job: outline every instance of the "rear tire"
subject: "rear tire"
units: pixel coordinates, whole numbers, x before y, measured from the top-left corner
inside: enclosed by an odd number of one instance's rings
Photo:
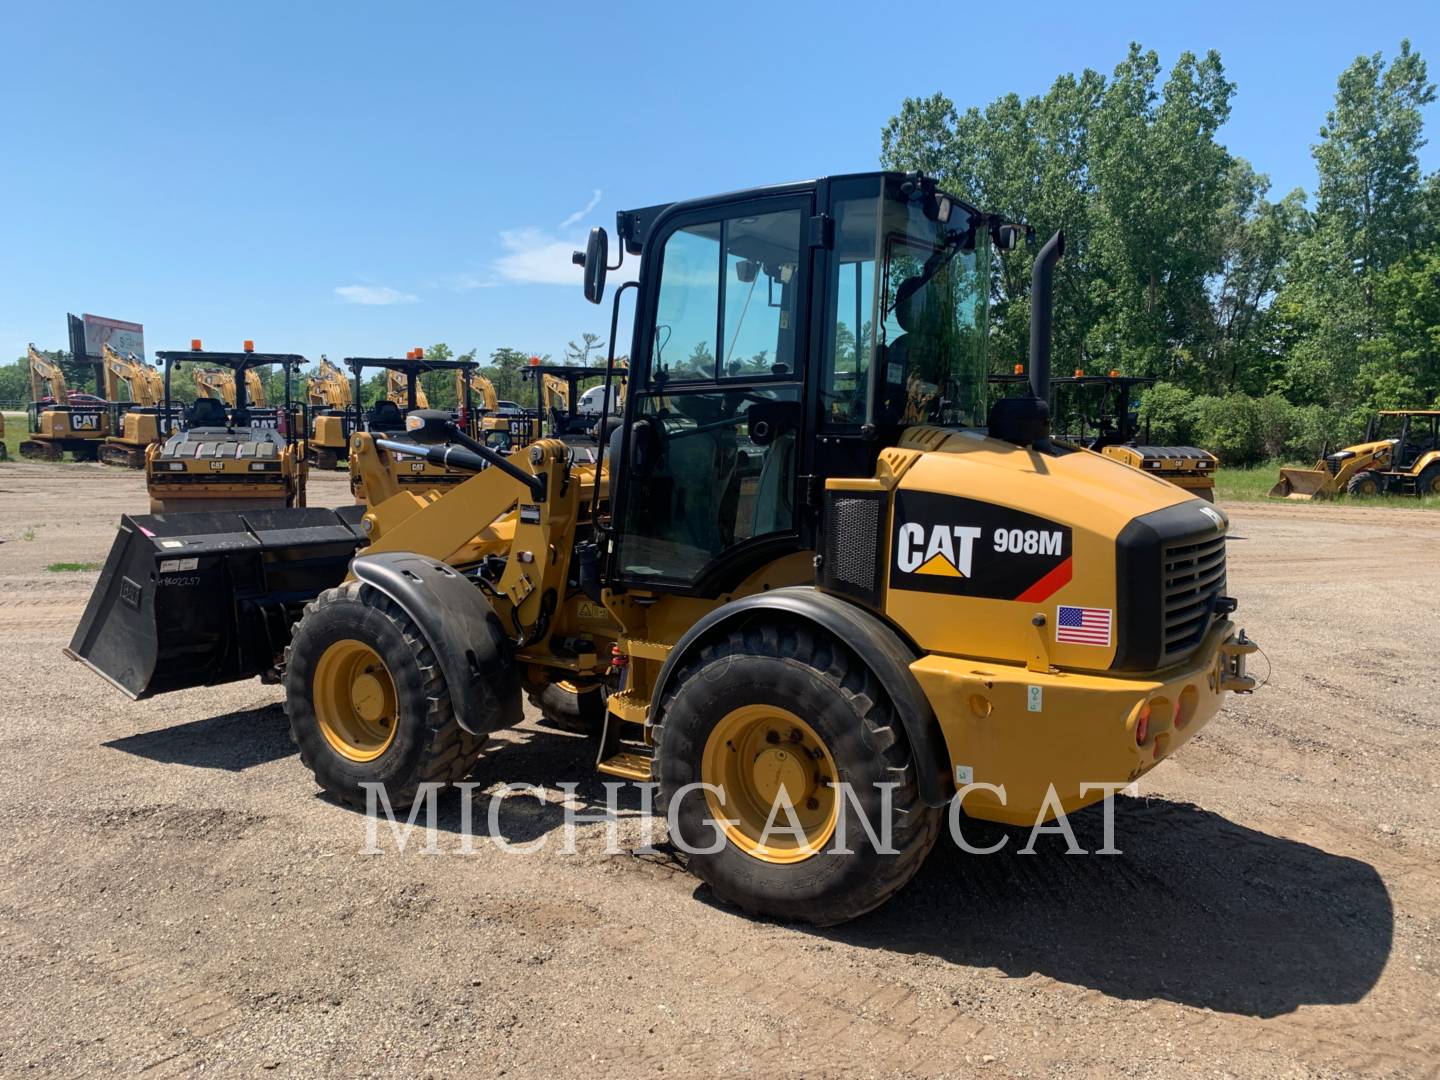
[[[1353,475],[1346,483],[1346,494],[1353,497],[1375,497],[1383,492],[1383,483],[1380,475],[1371,470],[1363,470]]]
[[[1416,480],[1416,495],[1421,498],[1433,496],[1440,496],[1440,464],[1432,464],[1422,471]]]
[[[323,789],[347,805],[366,807],[365,782],[383,784],[393,809],[411,805],[423,783],[460,781],[473,768],[485,739],[465,731],[456,720],[444,676],[431,649],[411,618],[391,598],[354,580],[322,594],[307,607],[286,653],[285,706],[300,757]]]
[[[754,914],[821,925],[840,923],[878,907],[912,878],[937,839],[942,811],[925,805],[919,796],[915,764],[899,718],[872,672],[839,641],[806,625],[754,626],[703,645],[674,678],[652,730],[661,804],[668,814],[675,805],[676,842],[689,851],[689,868],[724,900]],[[787,848],[757,839],[754,792],[765,802],[777,798],[781,786],[792,800],[805,840]],[[883,854],[870,840],[853,806],[834,784],[846,782],[873,828],[884,838],[880,784],[891,784],[891,854]],[[680,795],[687,784],[719,783],[734,780],[723,804],[699,788]],[[849,852],[834,851],[842,826]],[[782,828],[789,820],[782,811],[775,820]],[[719,826],[720,818],[735,818],[736,824]]]

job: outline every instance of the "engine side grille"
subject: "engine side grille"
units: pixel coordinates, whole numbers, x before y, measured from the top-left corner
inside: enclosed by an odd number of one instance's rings
[[[1226,555],[1224,534],[1196,542],[1166,544],[1163,554],[1163,657],[1166,661],[1180,658],[1202,640],[1214,617],[1214,599],[1224,593],[1226,582]]]
[[[871,607],[878,607],[881,599],[883,559],[886,546],[884,531],[887,524],[888,492],[848,492],[826,491],[824,505],[822,555],[819,578],[819,587],[834,593],[851,597]]]

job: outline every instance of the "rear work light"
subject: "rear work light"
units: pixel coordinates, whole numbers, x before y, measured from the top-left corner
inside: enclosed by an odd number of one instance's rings
[[[1151,710],[1148,703],[1141,708],[1135,730],[1137,745],[1144,745],[1148,737],[1148,728]]]

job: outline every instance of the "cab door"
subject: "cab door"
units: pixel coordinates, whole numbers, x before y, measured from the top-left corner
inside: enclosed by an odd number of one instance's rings
[[[813,198],[809,193],[691,207],[659,223],[643,268],[628,411],[628,436],[620,452],[616,543],[610,558],[610,580],[628,586],[709,596],[727,590],[767,561],[798,548],[798,468],[803,438],[805,299],[810,275],[807,233]]]

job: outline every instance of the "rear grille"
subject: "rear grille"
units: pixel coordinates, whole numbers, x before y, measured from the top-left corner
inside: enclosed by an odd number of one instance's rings
[[[825,495],[822,549],[819,583],[824,590],[851,597],[871,607],[880,603],[882,562],[885,545],[882,531],[886,525],[888,498],[885,492],[842,492],[827,491]]]
[[[1343,460],[1337,457],[1330,457],[1325,459],[1326,469],[1333,475],[1338,475],[1343,465]]]
[[[1197,542],[1168,543],[1163,550],[1163,660],[1177,660],[1200,643],[1213,620],[1215,598],[1223,594],[1226,583],[1226,563],[1225,538],[1223,534]]]

